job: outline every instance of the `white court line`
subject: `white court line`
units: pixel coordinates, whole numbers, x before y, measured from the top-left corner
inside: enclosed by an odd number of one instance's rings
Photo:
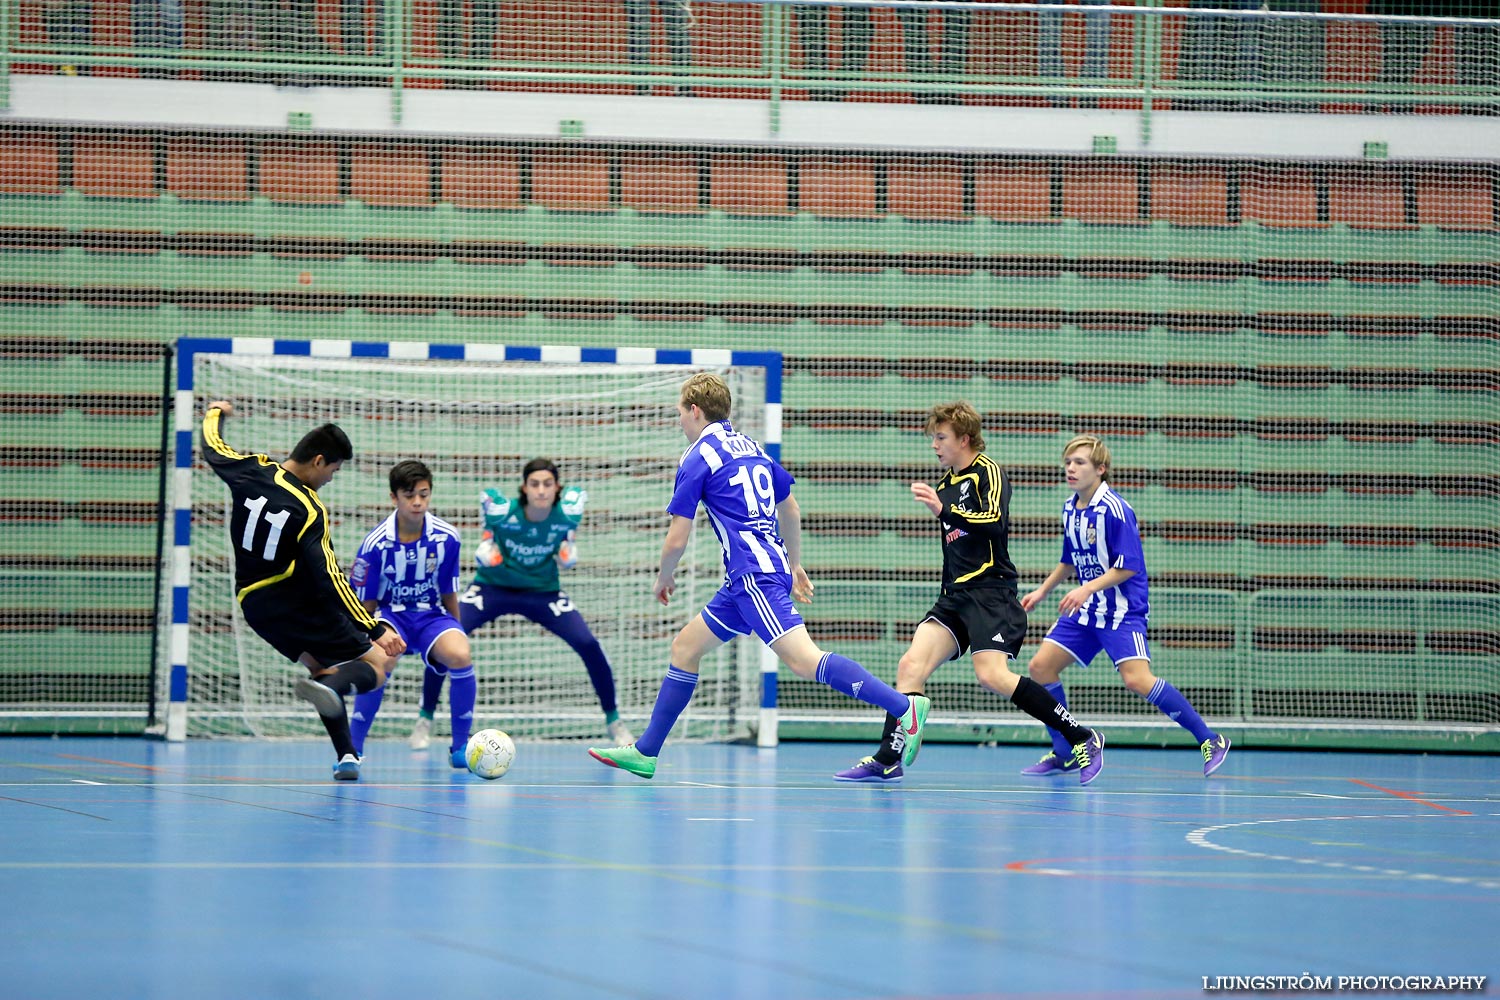
[[[753,818],[747,817],[687,817],[686,820],[690,822],[754,822]]]
[[[1469,885],[1486,889],[1500,889],[1500,881],[1475,877],[1438,875],[1430,873],[1308,858],[1254,851],[1217,844],[1208,839],[1209,835],[1219,831],[1259,826],[1292,823],[1349,821],[1354,820],[1442,820],[1448,822],[1460,821],[1460,817],[1401,814],[1285,818],[1255,820],[1204,827],[1189,832],[1185,839],[1193,845],[1242,857],[1324,867],[1360,873],[1460,885]]]
[[[654,784],[574,780],[550,782],[515,782],[508,777],[492,782],[466,784],[471,793],[481,789],[498,794],[501,789],[595,789],[610,793],[648,788],[658,791],[693,791],[699,789],[734,789],[738,791],[828,792],[836,789],[852,797],[857,794],[848,783],[829,782],[803,785],[735,783],[723,784],[682,781]],[[139,779],[88,783],[112,788],[281,789],[306,790],[316,788],[354,793],[364,789],[395,790],[408,789],[417,790],[453,788],[451,780],[411,782],[369,780],[357,783],[338,783],[311,775],[305,779],[274,781],[188,781],[168,782]],[[1097,784],[1085,789],[1073,787],[1067,789],[1034,785],[971,787],[941,786],[924,787],[908,783],[896,791],[904,795],[985,795],[1055,799],[1060,791],[1076,792],[1082,801],[1103,796],[1113,799],[1184,799],[1202,802],[1206,789],[1178,792],[1101,788]],[[1389,796],[1381,794],[1336,796],[1291,789],[1273,793],[1231,791],[1226,798],[1236,802],[1304,800],[1309,797],[1336,798],[1354,802],[1389,803]],[[1471,804],[1487,807],[1495,805],[1494,796],[1453,796],[1427,795],[1426,800],[1434,803]],[[0,788],[42,789],[76,787],[81,779],[60,779],[54,782],[0,782]]]

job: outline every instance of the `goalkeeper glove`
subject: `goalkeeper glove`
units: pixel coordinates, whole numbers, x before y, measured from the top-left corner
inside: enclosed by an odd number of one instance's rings
[[[559,564],[563,569],[573,569],[577,564],[577,549],[575,539],[575,532],[570,531],[567,536],[559,545],[557,556]]]
[[[482,539],[475,553],[476,562],[481,566],[488,567],[498,567],[505,561],[503,551],[494,539],[493,532],[487,530],[483,532]]]

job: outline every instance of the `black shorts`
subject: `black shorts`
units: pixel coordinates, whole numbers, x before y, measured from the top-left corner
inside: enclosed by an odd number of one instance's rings
[[[1009,587],[987,587],[953,591],[942,595],[923,619],[934,621],[946,628],[953,636],[958,646],[956,658],[967,652],[1001,651],[1016,659],[1027,635],[1027,616],[1019,601],[1016,590]]]
[[[240,603],[247,624],[264,640],[289,660],[298,661],[305,652],[327,666],[362,657],[373,645],[371,638],[339,607],[307,608],[305,594],[281,593],[275,586],[247,593]]]

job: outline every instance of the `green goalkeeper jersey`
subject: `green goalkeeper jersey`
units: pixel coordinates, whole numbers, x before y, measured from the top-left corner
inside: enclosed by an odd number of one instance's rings
[[[527,519],[522,502],[518,498],[505,496],[495,489],[487,489],[481,496],[481,508],[486,538],[476,554],[477,573],[474,580],[476,584],[539,592],[559,592],[559,551],[569,566],[573,561],[568,552],[587,499],[586,491],[571,486],[564,489],[545,520],[534,522]]]

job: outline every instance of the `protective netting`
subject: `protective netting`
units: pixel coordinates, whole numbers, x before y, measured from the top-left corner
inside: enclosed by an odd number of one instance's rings
[[[784,354],[784,461],[798,478],[819,602],[807,612],[819,641],[888,676],[938,580],[939,543],[906,484],[936,475],[919,428],[932,402],[966,397],[983,412],[991,451],[1015,479],[1011,552],[1028,587],[1056,564],[1060,447],[1075,430],[1102,433],[1116,452],[1115,482],[1140,515],[1153,587],[1153,664],[1215,722],[1373,734],[1406,725],[1427,733],[1500,726],[1500,447],[1497,443],[1497,170],[1491,160],[1446,150],[1387,159],[1380,137],[1327,157],[998,153],[1005,137],[974,131],[973,148],[913,149],[895,127],[883,146],[567,141],[13,122],[0,125],[0,341],[5,461],[0,724],[17,729],[142,723],[148,702],[161,424],[161,346],[184,336],[661,348],[767,348]],[[988,8],[971,14],[962,70],[942,67],[938,9],[926,10],[931,76],[905,76],[903,8],[875,8],[869,59],[859,71],[842,61],[848,11],[782,9],[785,48],[770,51],[709,27],[726,7],[700,5],[689,28],[695,71],[712,51],[785,57],[802,81],[854,103],[952,90],[967,104],[1029,103],[1051,128],[1086,116],[1079,103],[1158,108],[1223,111],[1228,125],[1265,106],[1304,113],[1275,119],[1333,129],[1343,109],[1432,111],[1431,124],[1483,125],[1450,112],[1494,111],[1493,26],[1466,22],[1276,19],[1182,8],[1165,15],[1076,7],[1060,15],[1061,75],[1038,69],[1048,10]],[[951,666],[933,680],[940,718],[984,728],[1016,715]],[[1102,665],[1070,677],[1070,700],[1084,716],[1157,721]],[[783,718],[853,718],[842,699],[783,676]],[[135,55],[110,65],[187,75],[172,97],[205,92],[177,55]],[[1200,21],[1218,76],[1193,83],[1184,47]],[[229,72],[268,72],[242,25]],[[496,51],[529,38],[524,6],[497,31]],[[34,47],[40,8],[23,3],[13,44]],[[829,54],[821,66],[801,31],[825,17]],[[1105,78],[1087,39],[1101,20],[1110,23]],[[523,86],[494,63],[471,67],[487,87]],[[658,19],[649,64],[675,80]],[[349,501],[368,514],[386,502],[375,480]],[[447,512],[473,511],[448,480],[442,467]],[[575,25],[575,62],[592,60],[587,31]],[[1162,43],[1155,76],[1140,73],[1153,37]],[[412,53],[435,21],[419,4]],[[1248,32],[1259,70],[1237,68]],[[1051,621],[1050,607],[1033,616],[1032,645]],[[234,443],[272,450],[274,442],[246,434]],[[564,652],[560,669],[578,684],[583,674]],[[349,68],[318,55],[319,73]],[[640,536],[646,564],[660,540]],[[727,94],[697,78],[696,95]]]
[[[400,460],[420,459],[434,471],[434,512],[461,530],[463,586],[472,578],[481,530],[479,496],[486,487],[517,496],[524,464],[537,456],[553,459],[565,484],[588,490],[588,501],[578,537],[579,567],[562,574],[563,593],[582,612],[613,666],[619,700],[628,718],[648,709],[665,668],[670,637],[722,582],[722,564],[712,531],[700,524],[678,577],[680,588],[671,608],[660,607],[651,597],[658,549],[668,521],[664,510],[684,441],[674,410],[681,381],[702,368],[657,366],[302,358],[198,354],[192,387],[199,403],[228,398],[237,409],[224,426],[225,440],[238,451],[284,458],[307,429],[334,421],[350,436],[356,456],[320,494],[329,510],[336,550],[346,571],[363,537],[391,513],[387,471]],[[235,608],[227,488],[201,461],[193,472],[188,734],[309,735],[321,731],[315,716],[292,694],[291,681],[302,673],[253,634]],[[480,686],[475,728],[498,725],[516,737],[601,737],[604,717],[580,659],[564,642],[524,618],[507,616],[470,637]],[[760,679],[755,649],[729,649],[705,662],[700,688],[681,732],[695,738],[732,738],[748,734],[759,701]],[[373,736],[405,735],[415,718],[422,670],[419,658],[405,657],[392,678]],[[760,369],[723,368],[736,399],[735,416],[752,436],[764,430],[764,375]],[[437,731],[446,732],[445,712],[438,712]]]

